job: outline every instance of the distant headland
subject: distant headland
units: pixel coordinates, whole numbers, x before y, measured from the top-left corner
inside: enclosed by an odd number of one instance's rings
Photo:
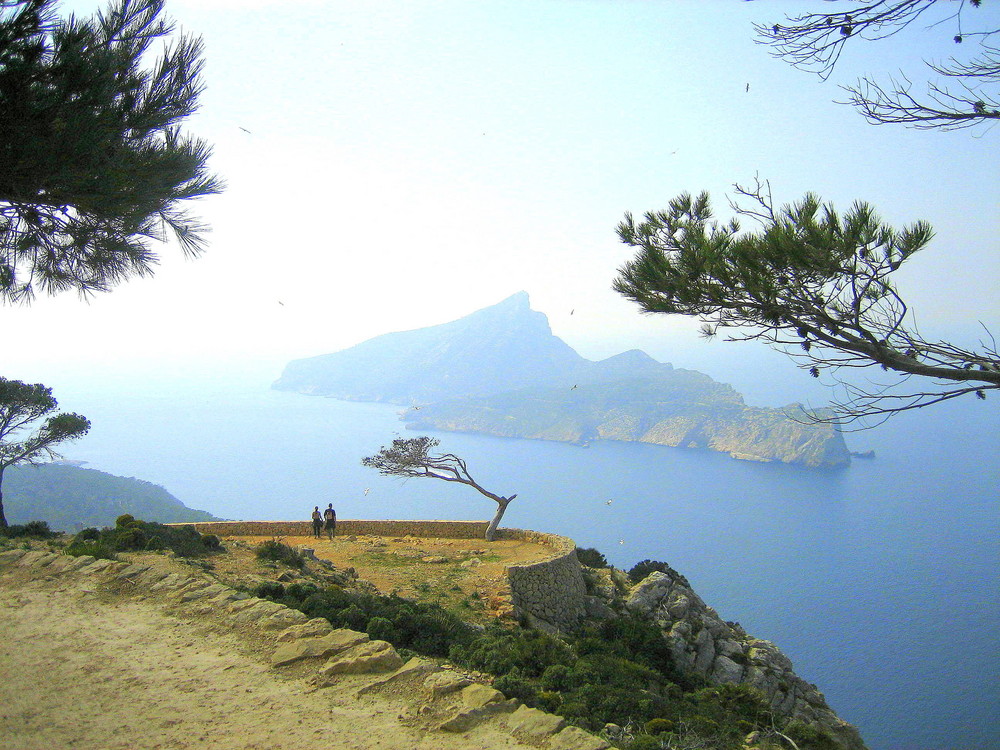
[[[527,292],[520,292],[499,303],[449,323],[379,336],[342,351],[290,362],[272,388],[346,400],[400,404],[407,407],[402,416],[411,428],[488,434],[502,437],[552,440],[582,444],[602,439],[719,451],[744,460],[780,462],[813,468],[831,468],[849,465],[851,457],[841,433],[830,423],[812,421],[800,404],[773,408],[749,407],[737,391],[697,371],[681,369],[657,361],[642,351],[632,350],[597,362],[585,359],[552,333],[546,315],[531,309]]]

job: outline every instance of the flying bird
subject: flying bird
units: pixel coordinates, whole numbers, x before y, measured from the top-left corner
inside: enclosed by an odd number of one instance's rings
[[[750,86],[750,85],[748,82],[746,85],[746,92],[749,92]]]
[[[619,539],[618,541],[619,545],[624,545],[625,541],[624,539]]]
[[[253,133],[247,129],[241,126],[238,126],[240,130],[241,130],[246,133],[252,135]]]
[[[370,488],[366,488],[364,491],[364,495],[366,496],[369,494],[370,490]]]
[[[571,388],[571,390],[574,390],[578,388],[578,385],[573,385]]]
[[[605,504],[609,506],[613,503],[613,499],[607,499],[609,500],[605,501]]]

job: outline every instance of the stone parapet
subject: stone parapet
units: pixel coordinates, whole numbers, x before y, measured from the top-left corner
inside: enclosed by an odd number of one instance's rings
[[[337,536],[412,536],[426,538],[484,538],[488,523],[483,521],[399,520],[345,520],[337,520],[336,531]],[[312,521],[226,521],[222,522],[202,522],[174,525],[192,525],[199,533],[223,536],[259,536],[263,537],[312,536]]]
[[[503,528],[498,530],[497,539],[527,541],[551,549],[551,555],[532,564],[507,566],[507,574],[515,615],[527,617],[536,624],[551,630],[563,630],[574,627],[585,614],[586,587],[573,540],[566,537],[529,530]],[[483,539],[488,522],[424,520],[337,520],[337,536],[361,535],[430,538]],[[202,522],[176,525],[193,525],[199,533],[223,536],[250,536],[267,537],[308,536],[312,534],[311,521],[227,521],[223,522]]]

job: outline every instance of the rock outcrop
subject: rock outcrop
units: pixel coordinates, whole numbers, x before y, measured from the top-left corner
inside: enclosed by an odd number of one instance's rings
[[[862,750],[865,746],[856,729],[836,716],[817,687],[799,678],[793,670],[791,661],[773,643],[749,636],[738,623],[725,621],[694,592],[685,578],[673,570],[653,572],[629,591],[625,604],[629,611],[651,618],[660,627],[671,649],[675,664],[681,669],[695,673],[712,684],[747,684],[761,691],[777,713],[811,724],[817,724],[831,732],[844,750]]]

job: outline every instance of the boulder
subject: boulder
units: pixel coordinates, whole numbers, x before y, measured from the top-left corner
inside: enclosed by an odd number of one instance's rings
[[[508,729],[516,736],[533,743],[538,743],[554,735],[566,726],[566,722],[562,717],[522,705],[507,719]]]
[[[391,644],[380,639],[357,644],[331,658],[320,671],[316,681],[318,687],[328,686],[336,675],[394,671],[403,666],[403,661]]]
[[[289,642],[283,643],[276,649],[271,659],[272,666],[279,667],[307,658],[326,658],[343,652],[359,644],[368,642],[370,638],[368,634],[346,629],[336,629],[324,636],[313,638],[304,638]]]

